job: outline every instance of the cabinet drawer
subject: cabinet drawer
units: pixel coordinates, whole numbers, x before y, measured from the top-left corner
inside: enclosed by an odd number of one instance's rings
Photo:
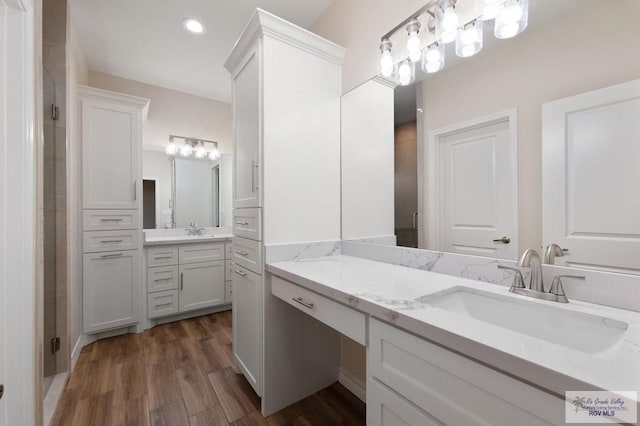
[[[294,307],[304,312],[352,339],[362,345],[366,345],[366,317],[363,313],[351,308],[333,301],[327,298],[276,276],[272,276],[272,293],[277,297]]]
[[[160,246],[156,247],[151,247],[147,248],[147,267],[177,265],[179,257],[178,254],[178,246]]]
[[[148,294],[147,299],[147,318],[153,318],[160,317],[173,314],[178,313],[178,290],[170,290],[166,291]]]
[[[368,361],[369,374],[444,424],[456,424],[475,425],[498,424],[537,425],[548,423],[564,424],[564,401],[554,396],[420,338],[374,319],[370,319]]]
[[[225,263],[225,281],[231,281],[232,279],[232,272],[233,262],[230,260],[226,260]]]
[[[404,398],[386,387],[375,379],[367,380],[367,402],[366,406],[367,414],[367,425],[374,426],[443,426],[443,424],[418,408],[409,402]]]
[[[262,243],[260,242],[243,238],[234,237],[233,242],[233,254],[232,256],[233,262],[258,274],[262,274],[263,269],[262,252]]]
[[[147,268],[147,291],[150,293],[162,291],[178,289],[179,267],[176,265],[172,266],[163,266]]]
[[[179,247],[179,263],[184,264],[215,261],[220,260],[224,260],[225,256],[225,252],[224,243],[205,243],[203,244],[186,244]]]
[[[113,230],[134,229],[139,229],[139,212],[136,210],[83,210],[83,231],[90,231]]]
[[[83,232],[83,252],[86,253],[112,251],[139,249],[139,230],[123,230],[121,231],[99,231]]]
[[[232,303],[233,287],[233,282],[231,281],[227,281],[225,284],[225,291],[226,295],[225,302],[228,303]]]
[[[233,234],[236,236],[258,241],[262,241],[261,222],[261,208],[246,208],[242,209],[233,209]]]

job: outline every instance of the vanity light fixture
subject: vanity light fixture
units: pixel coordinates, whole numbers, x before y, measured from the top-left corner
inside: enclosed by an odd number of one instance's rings
[[[218,145],[218,142],[209,140],[173,135],[169,135],[169,144],[168,144],[165,151],[169,156],[173,157],[179,154],[181,157],[190,157],[193,155],[196,159],[211,160],[217,160],[220,156]],[[182,139],[183,143],[179,145],[174,141],[177,139]],[[207,149],[208,144],[212,144],[211,148]]]
[[[456,38],[455,50],[457,56],[465,58],[472,56],[479,52],[483,46],[483,22],[479,20],[476,20],[459,29]]]
[[[494,20],[494,33],[497,38],[502,39],[513,37],[525,30],[528,24],[528,0],[430,0],[427,4],[383,36],[379,47],[381,52],[379,72],[381,76],[401,85],[411,84],[415,79],[415,63],[421,61],[421,70],[425,73],[436,73],[445,67],[445,44],[455,41],[455,51],[457,56],[465,58],[477,54],[483,47],[483,26],[486,21]],[[391,49],[395,43],[406,46],[400,52]]]
[[[193,34],[203,34],[205,31],[205,27],[199,20],[192,18],[185,18],[182,23],[185,30]]]
[[[420,39],[418,35],[420,28],[420,22],[416,19],[412,19],[406,26],[407,34],[408,32],[407,49],[408,55],[411,62],[416,62],[420,61],[421,57],[421,43]]]

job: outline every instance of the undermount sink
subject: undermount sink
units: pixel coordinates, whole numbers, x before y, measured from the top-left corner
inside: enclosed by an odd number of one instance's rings
[[[629,326],[627,322],[575,311],[538,302],[524,300],[508,295],[503,295],[462,287],[455,287],[443,292],[420,297],[417,301],[433,307],[540,339],[602,358],[609,358],[613,349],[621,342]]]

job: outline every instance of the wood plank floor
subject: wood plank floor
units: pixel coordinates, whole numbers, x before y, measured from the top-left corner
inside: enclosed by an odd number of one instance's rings
[[[335,384],[267,418],[260,415],[260,401],[244,377],[235,374],[232,368],[231,327],[231,311],[160,325],[141,334],[130,334],[97,341],[83,349],[74,372],[67,384],[52,423],[56,426],[105,426],[164,425],[169,426],[240,425],[365,425],[365,405],[339,384]]]

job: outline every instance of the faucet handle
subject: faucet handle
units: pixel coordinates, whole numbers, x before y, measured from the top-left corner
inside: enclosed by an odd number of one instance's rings
[[[559,275],[554,277],[549,293],[555,295],[558,302],[566,303],[570,302],[566,296],[562,283],[562,278],[572,278],[576,279],[585,280],[586,278],[585,276],[571,275]]]
[[[526,288],[525,286],[523,277],[521,271],[517,268],[504,266],[499,264],[498,263],[497,268],[500,269],[509,270],[513,272],[514,272],[514,276],[511,288]]]

